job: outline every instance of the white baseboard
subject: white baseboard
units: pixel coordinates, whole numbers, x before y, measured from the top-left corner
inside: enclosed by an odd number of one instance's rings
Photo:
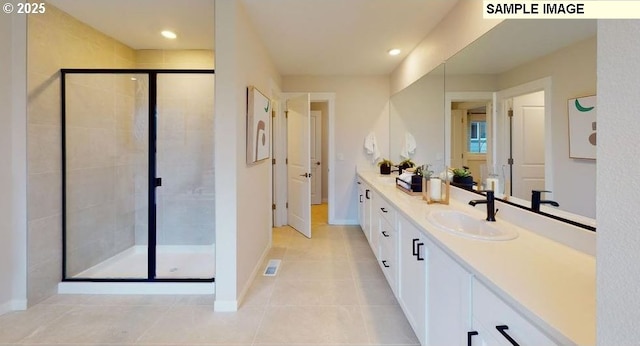
[[[14,311],[26,310],[27,308],[27,301],[25,300],[13,300],[0,304],[0,315],[2,315],[9,312]]]
[[[244,299],[247,293],[258,274],[262,272],[263,268],[263,264],[265,261],[270,251],[272,246],[271,241],[265,249],[259,260],[251,274],[248,280],[238,296],[238,307]]]

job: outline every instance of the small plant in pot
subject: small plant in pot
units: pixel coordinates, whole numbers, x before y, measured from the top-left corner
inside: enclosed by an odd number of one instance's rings
[[[471,190],[473,186],[473,178],[470,171],[468,167],[464,166],[461,168],[456,168],[452,169],[453,176],[452,183],[455,187],[456,186],[470,190]]]
[[[397,167],[399,168],[399,174],[402,174],[403,170],[405,170],[409,168],[415,167],[415,163],[410,160],[412,159],[405,159],[399,163]]]
[[[378,161],[378,165],[380,168],[380,174],[385,175],[389,175],[391,172],[391,168],[393,165],[393,164],[390,160],[384,159],[382,159],[379,163]]]

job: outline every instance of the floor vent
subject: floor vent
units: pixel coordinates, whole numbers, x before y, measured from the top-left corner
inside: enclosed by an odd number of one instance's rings
[[[277,273],[281,260],[279,259],[271,259],[273,260],[269,260],[269,261],[263,275],[266,276],[275,276]]]

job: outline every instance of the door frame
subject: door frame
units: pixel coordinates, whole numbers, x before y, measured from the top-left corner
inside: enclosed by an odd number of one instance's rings
[[[545,189],[554,191],[553,172],[553,153],[552,126],[552,116],[551,112],[552,102],[552,77],[545,77],[499,91],[495,93],[493,116],[494,116],[494,125],[495,133],[505,133],[505,127],[508,122],[508,117],[506,103],[511,98],[540,91],[544,91],[545,149]],[[509,139],[506,135],[500,144],[505,150],[498,152],[494,151],[495,157],[502,161],[506,162],[507,155],[506,148],[508,148]],[[545,194],[549,199],[553,199],[553,192]],[[524,201],[525,205],[530,202]]]
[[[487,153],[491,152],[491,157],[493,161],[496,158],[495,151],[496,146],[494,132],[495,134],[495,118],[494,116],[496,107],[495,92],[447,92],[445,95],[445,132],[444,136],[445,146],[445,165],[449,168],[451,164],[450,160],[451,154],[451,107],[453,102],[470,101],[481,101],[492,100],[493,105],[492,110],[492,115],[487,115],[487,121],[492,120],[492,124],[488,124],[490,132],[492,133],[487,135],[491,137],[491,141],[488,141],[489,149],[488,147]]]
[[[322,158],[322,133],[323,135],[322,126],[323,120],[322,112],[317,110],[310,110],[310,120],[313,121],[314,115],[316,113],[320,124],[316,123],[316,131],[310,131],[310,140],[315,148],[316,148],[315,152],[311,151],[311,155],[316,157],[317,161],[321,163],[318,165],[311,162],[311,170],[310,170],[313,174],[311,178],[312,185],[311,192],[311,201],[312,205],[322,204],[322,194],[323,186],[322,182],[323,174],[323,170],[324,164]],[[317,186],[319,186],[319,195],[316,196],[316,202],[319,198],[319,203],[314,203],[314,194],[313,181],[315,180]],[[321,152],[319,157],[315,154],[319,151]],[[318,139],[318,131],[320,135]],[[314,138],[316,143],[313,143]],[[318,141],[320,144],[318,147]]]
[[[274,127],[279,136],[274,137],[273,150],[273,160],[275,158],[273,182],[272,187],[273,199],[276,208],[274,214],[273,226],[276,227],[282,226],[287,224],[287,212],[286,208],[287,198],[287,170],[285,162],[287,151],[287,141],[286,137],[287,129],[287,124],[285,115],[286,107],[281,107],[277,110],[274,122]],[[328,224],[335,224],[335,189],[335,174],[334,170],[335,148],[334,128],[335,120],[335,93],[329,92],[284,92],[280,94],[279,104],[284,105],[288,99],[297,96],[304,94],[310,94],[310,102],[326,102],[328,106],[328,125],[327,130],[328,146],[327,161],[328,179]]]

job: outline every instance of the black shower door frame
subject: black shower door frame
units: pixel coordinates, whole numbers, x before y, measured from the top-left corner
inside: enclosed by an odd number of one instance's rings
[[[215,278],[156,278],[156,252],[157,240],[156,217],[156,188],[161,186],[161,177],[157,177],[157,100],[157,77],[161,74],[215,74],[215,70],[211,69],[60,69],[61,93],[62,157],[62,248],[63,252],[62,261],[62,281],[99,282],[215,282]],[[67,234],[66,204],[67,200],[66,183],[67,174],[66,167],[66,76],[69,74],[146,74],[148,78],[148,119],[149,123],[148,174],[149,178],[148,187],[148,229],[147,278],[67,278]]]

